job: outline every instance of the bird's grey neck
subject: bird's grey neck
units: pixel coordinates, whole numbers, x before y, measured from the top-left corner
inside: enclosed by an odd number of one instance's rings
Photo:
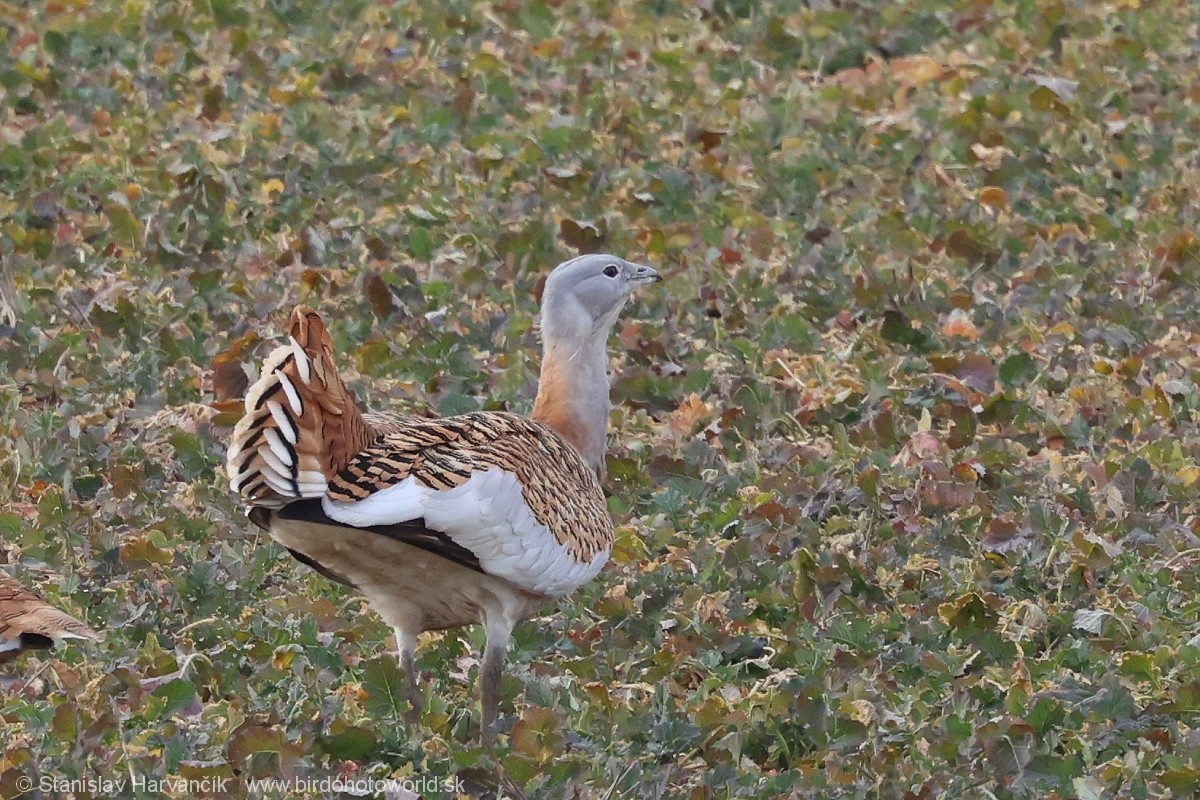
[[[553,429],[570,442],[599,475],[603,475],[609,405],[609,384],[607,370],[606,335],[595,336],[590,333],[584,337],[547,337],[544,349],[541,378],[533,418]]]

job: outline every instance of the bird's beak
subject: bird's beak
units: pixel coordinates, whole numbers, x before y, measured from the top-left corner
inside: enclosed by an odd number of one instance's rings
[[[661,281],[662,277],[658,271],[648,266],[630,263],[633,271],[630,277],[630,282],[636,285],[641,285]]]

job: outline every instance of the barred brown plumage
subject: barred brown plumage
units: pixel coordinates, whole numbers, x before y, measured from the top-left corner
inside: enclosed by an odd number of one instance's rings
[[[99,641],[100,635],[76,619],[46,603],[40,596],[25,588],[13,578],[0,571],[0,662],[11,660],[24,650],[49,648],[54,641],[71,638]]]
[[[483,622],[487,635],[482,668],[484,741],[491,742],[498,701],[500,672],[513,624],[591,580],[605,564],[613,543],[613,528],[601,487],[608,408],[606,337],[633,288],[660,278],[654,270],[610,256],[588,254],[562,264],[547,279],[543,302],[543,375],[531,420],[510,413],[479,412],[438,419],[386,414],[362,414],[336,371],[331,337],[316,312],[301,306],[293,312],[287,343],[267,355],[260,378],[250,388],[226,458],[230,485],[252,509],[249,517],[300,560],[330,578],[357,587],[395,631],[415,722],[418,699],[413,662],[417,633]]]
[[[613,543],[613,529],[596,476],[566,441],[549,429],[512,413],[478,412],[447,418],[423,421],[381,437],[355,457],[329,483],[327,496],[335,502],[353,502],[412,477],[422,484],[443,490],[462,485],[474,474],[495,467],[511,469],[518,477],[524,500],[536,518],[578,561],[589,560]]]

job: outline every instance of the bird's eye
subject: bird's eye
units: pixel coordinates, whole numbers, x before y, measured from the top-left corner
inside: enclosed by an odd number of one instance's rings
[[[619,269],[616,265],[610,264],[604,268],[603,273],[606,276],[612,278],[616,277],[619,273]]]

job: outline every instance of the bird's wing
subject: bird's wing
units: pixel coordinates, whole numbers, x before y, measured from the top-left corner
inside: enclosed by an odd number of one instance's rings
[[[23,649],[49,646],[50,641],[73,638],[97,641],[101,638],[96,632],[69,615],[51,606],[36,594],[26,589],[14,579],[0,572],[0,654],[11,655]]]
[[[575,450],[558,435],[543,426],[512,414],[482,412],[440,419],[415,421],[380,437],[348,461],[344,469],[331,479],[320,510],[331,520],[358,529],[417,524],[460,556],[468,553],[482,571],[504,579],[529,592],[549,596],[563,596],[592,578],[602,568],[612,544],[613,530],[598,479]]]
[[[413,546],[481,573],[483,568],[472,552],[458,545],[444,533],[428,528],[421,518],[399,523],[371,526],[360,528],[374,534]],[[278,519],[287,521],[291,520],[332,526],[349,527],[328,516],[325,512],[321,501],[309,499],[290,503],[282,509],[272,512]],[[289,547],[289,551],[298,560],[334,581],[353,586],[354,582],[349,578],[336,572],[336,566],[319,563],[306,554]],[[271,519],[268,515],[259,526],[269,531]]]
[[[327,480],[344,468],[350,459],[373,440],[414,418],[361,413],[335,367],[332,339],[317,313],[302,305],[292,312],[288,343],[275,349],[264,361],[260,377],[247,392],[244,415],[236,425],[227,454],[227,469],[232,489],[243,496],[250,505],[277,508],[297,499],[319,497],[325,493]]]

